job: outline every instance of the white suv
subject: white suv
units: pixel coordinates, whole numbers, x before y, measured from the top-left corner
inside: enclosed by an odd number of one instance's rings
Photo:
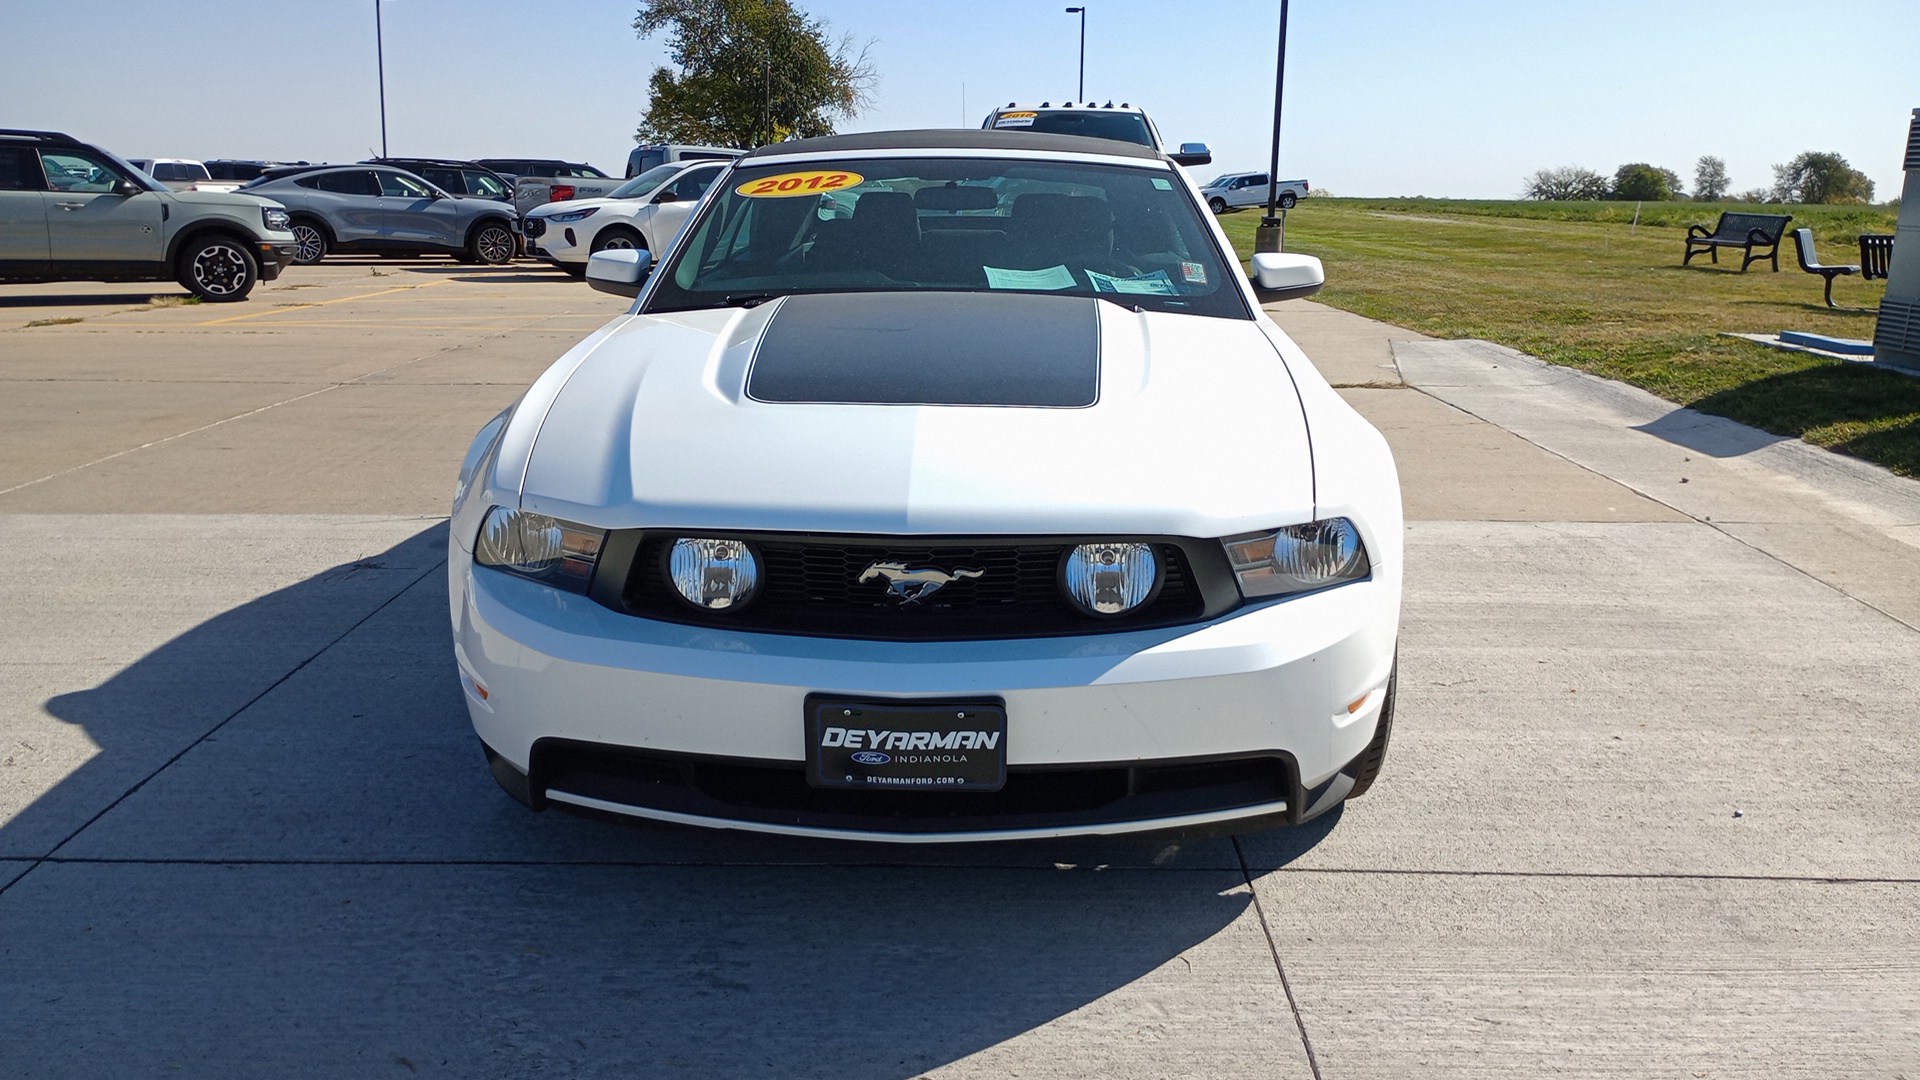
[[[732,162],[728,159],[717,161],[686,161],[657,166],[626,182],[605,197],[548,203],[535,208],[523,219],[522,228],[530,255],[544,259],[577,277],[583,276],[592,252],[627,249],[648,251],[656,261],[689,217],[705,191]]]

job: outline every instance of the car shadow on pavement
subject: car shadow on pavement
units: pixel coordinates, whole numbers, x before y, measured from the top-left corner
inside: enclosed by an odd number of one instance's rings
[[[1144,837],[1026,845],[895,847],[612,824],[556,813],[530,814],[494,787],[468,724],[449,648],[441,525],[368,558],[355,559],[226,611],[180,634],[94,688],[48,700],[50,714],[83,728],[101,751],[0,829],[0,855],[54,856],[0,889],[0,920],[14,930],[0,973],[0,1035],[14,1074],[128,1075],[175,1061],[198,1075],[364,1076],[375,1070],[437,1071],[444,1075],[766,1075],[901,1080],[976,1054],[1015,1053],[1008,1063],[1076,1060],[1075,1073],[1180,1072],[1182,1056],[1224,1041],[1274,1048],[1295,1038],[1233,841]],[[1338,815],[1288,833],[1288,859],[1319,843]]]
[[[156,295],[176,295],[184,297],[190,295],[186,290],[176,288],[165,282],[156,282],[152,288],[135,293],[87,294],[41,294],[0,296],[0,308],[26,308],[82,306],[113,306],[146,304]]]

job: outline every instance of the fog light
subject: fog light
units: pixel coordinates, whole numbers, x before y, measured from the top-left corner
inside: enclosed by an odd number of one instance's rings
[[[698,607],[711,610],[723,610],[739,606],[751,599],[757,587],[758,571],[757,559],[746,543],[736,540],[701,538],[682,538],[675,541],[670,554],[669,573],[675,588],[686,601]]]
[[[1098,543],[1078,545],[1069,555],[1064,570],[1065,590],[1075,606],[1088,614],[1110,616],[1122,614],[1139,606],[1151,595],[1158,579],[1158,559],[1149,545],[1136,543]]]

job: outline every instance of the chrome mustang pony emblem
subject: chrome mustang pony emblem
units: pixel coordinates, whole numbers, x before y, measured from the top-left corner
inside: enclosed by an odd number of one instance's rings
[[[909,567],[905,562],[879,562],[871,565],[863,571],[858,580],[861,585],[881,578],[887,582],[890,592],[902,606],[916,603],[956,580],[982,578],[986,572],[981,569],[957,567],[950,572],[927,566]]]

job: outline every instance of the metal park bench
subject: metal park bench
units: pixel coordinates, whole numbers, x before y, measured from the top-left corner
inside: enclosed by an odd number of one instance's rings
[[[1885,280],[1888,274],[1894,237],[1892,234],[1860,234],[1859,239],[1861,274],[1863,280]]]
[[[1773,269],[1778,272],[1778,246],[1787,223],[1791,221],[1791,215],[1775,215],[1723,212],[1714,229],[1710,231],[1699,225],[1689,226],[1683,266],[1688,265],[1692,257],[1703,252],[1710,254],[1715,265],[1719,247],[1738,247],[1746,251],[1741,270],[1745,272],[1751,262],[1761,259],[1770,259]]]
[[[1835,307],[1832,297],[1832,285],[1835,277],[1853,275],[1861,271],[1861,266],[1848,264],[1825,265],[1820,263],[1814,249],[1813,231],[1809,228],[1801,228],[1793,231],[1798,262],[1802,270],[1823,276],[1825,287],[1825,302],[1830,309]]]

